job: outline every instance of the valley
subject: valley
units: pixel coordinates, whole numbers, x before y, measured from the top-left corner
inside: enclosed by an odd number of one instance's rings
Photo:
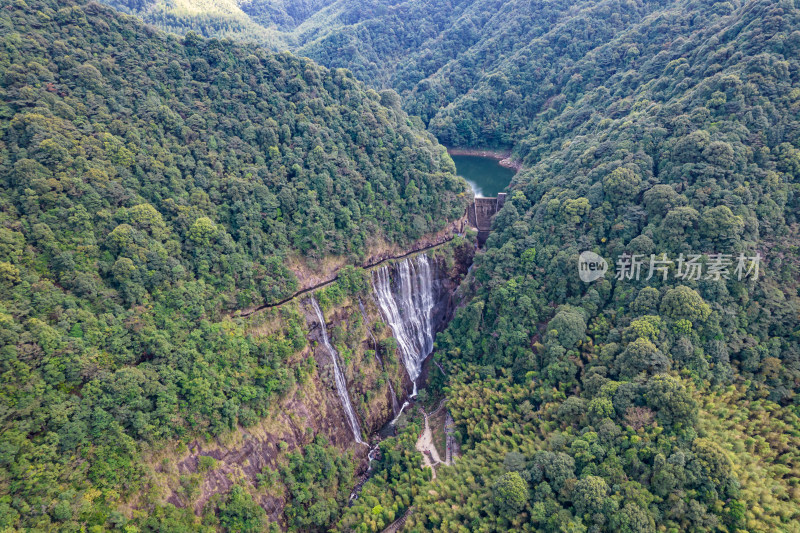
[[[800,6],[796,0],[547,0],[368,0],[14,0],[0,12],[0,530],[42,532],[315,533],[568,531],[602,533],[800,531],[800,237]]]

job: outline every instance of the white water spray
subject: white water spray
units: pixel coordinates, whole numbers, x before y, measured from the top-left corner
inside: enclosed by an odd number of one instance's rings
[[[410,405],[409,401],[404,401],[404,402],[400,408],[394,419],[391,420],[389,424],[393,427],[399,419],[403,412],[405,408],[409,405]]]
[[[335,383],[338,395],[341,401],[347,419],[354,436],[355,441],[360,444],[365,444],[361,437],[361,429],[357,418],[351,403],[347,389],[345,378],[340,369],[337,361],[338,355],[336,351],[331,345],[329,340],[323,315],[315,299],[312,295],[309,299],[315,312],[321,328],[321,334],[323,342],[331,357],[333,364]]]
[[[390,267],[386,265],[376,270],[373,277],[373,286],[379,306],[397,341],[403,363],[413,384],[412,397],[417,395],[417,380],[421,372],[423,362],[433,349],[434,339],[433,315],[434,302],[432,273],[427,257],[424,253],[416,256],[414,260],[407,258],[396,263],[396,278],[393,291]]]

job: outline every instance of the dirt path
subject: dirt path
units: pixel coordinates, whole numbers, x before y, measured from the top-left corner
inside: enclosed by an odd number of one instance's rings
[[[442,463],[440,456],[432,440],[432,433],[429,426],[428,419],[428,415],[423,412],[425,423],[425,428],[423,432],[420,436],[416,444],[416,449],[422,453],[424,466],[432,468],[432,478],[436,479],[436,472],[435,465]]]

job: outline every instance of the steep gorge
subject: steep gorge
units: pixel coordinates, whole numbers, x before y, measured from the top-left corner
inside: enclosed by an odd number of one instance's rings
[[[366,473],[368,444],[378,438],[376,432],[399,413],[399,404],[416,394],[423,363],[433,348],[433,339],[447,324],[454,311],[453,295],[471,263],[475,245],[468,239],[459,237],[438,247],[364,271],[365,285],[361,291],[341,295],[343,280],[311,292],[308,298],[297,299],[235,320],[246,322],[252,336],[274,337],[293,324],[302,328],[308,343],[290,358],[291,366],[301,369],[292,390],[284,396],[269,416],[254,427],[241,427],[216,439],[196,439],[182,454],[156,453],[151,459],[158,485],[170,487],[164,498],[177,507],[190,506],[199,515],[213,496],[227,494],[235,484],[248,486],[258,504],[268,512],[271,521],[286,525],[283,511],[291,497],[280,483],[266,489],[259,487],[259,478],[269,471],[279,471],[286,456],[322,436],[335,448],[356,459],[356,475]],[[182,486],[187,478],[193,478],[198,487],[195,494],[188,495]],[[215,468],[206,471],[201,467],[203,455],[216,460]],[[396,305],[395,311],[387,317],[386,297]],[[409,335],[414,335],[416,340],[408,345]]]

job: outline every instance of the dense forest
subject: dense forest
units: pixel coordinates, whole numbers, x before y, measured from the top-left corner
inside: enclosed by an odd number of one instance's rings
[[[413,90],[393,78],[408,110],[421,115],[441,141],[459,145],[511,146],[525,167],[511,186],[511,199],[498,215],[485,253],[477,257],[464,307],[438,341],[436,358],[453,376],[443,386],[466,454],[454,469],[444,468],[427,491],[406,483],[400,493],[418,495],[400,509],[414,508],[405,528],[411,531],[615,531],[798,530],[800,523],[797,386],[800,375],[800,162],[799,11],[795,2],[735,2],[583,3],[580,9],[557,11],[562,19],[541,24],[540,35],[516,39],[511,24],[498,42],[482,31],[473,47]],[[610,260],[610,274],[590,286],[578,278],[578,254],[589,249]],[[623,253],[643,258],[641,280],[613,275]],[[675,259],[699,253],[704,275],[687,276]],[[760,275],[735,276],[739,257],[760,257]],[[708,274],[718,254],[728,254],[729,266],[719,275]],[[391,506],[397,490],[376,479],[385,490],[380,507]],[[388,521],[371,524],[363,507],[362,531],[379,531]],[[672,259],[648,278],[649,258]],[[414,64],[413,49],[401,66]],[[337,53],[316,42],[331,58]],[[511,11],[522,20],[527,10]],[[534,32],[535,24],[519,25]]]
[[[368,89],[345,70],[327,70],[307,60],[189,34],[178,39],[96,3],[17,0],[0,9],[0,181],[0,349],[2,424],[0,431],[0,528],[77,529],[122,520],[115,507],[145,486],[138,451],[141,444],[220,433],[256,423],[302,371],[287,365],[286,358],[306,344],[302,317],[284,316],[284,335],[257,339],[224,317],[228,312],[281,299],[299,287],[290,265],[317,265],[322,257],[340,256],[358,265],[375,246],[410,243],[462,216],[468,195],[443,148],[400,110],[391,97]]]
[[[0,103],[1,198],[0,319],[3,416],[0,429],[0,529],[158,531],[380,531],[402,516],[404,531],[572,531],[577,532],[800,531],[800,4],[795,0],[555,0],[369,1],[209,0],[205,2],[107,0],[108,4],[185,37],[170,35],[95,3],[16,0],[1,10]],[[153,489],[141,456],[142,446],[200,435],[211,437],[256,424],[308,370],[289,361],[308,344],[306,326],[295,308],[274,312],[277,334],[256,337],[225,313],[279,300],[299,287],[292,266],[317,266],[334,255],[356,265],[381,243],[406,245],[460,217],[470,196],[439,143],[509,149],[521,166],[488,240],[459,291],[455,317],[437,339],[434,358],[444,371],[432,374],[417,406],[430,407],[445,397],[462,455],[453,466],[424,467],[415,446],[423,423],[416,406],[400,418],[396,436],[384,439],[357,501],[347,498],[356,481],[356,460],[318,435],[283,456],[278,468],[258,474],[259,491],[282,491],[287,505],[279,525],[240,484],[194,512],[137,492]],[[368,299],[369,286],[355,269],[352,278],[318,294],[329,314],[347,297]],[[587,250],[607,260],[609,271],[595,282],[581,281],[579,255]],[[191,502],[200,476],[216,467],[209,456],[185,483],[185,499]],[[345,356],[354,337],[338,324],[337,345]],[[390,337],[378,343],[389,366],[397,344]]]
[[[800,45],[800,11],[793,2],[679,2],[619,35],[563,73],[569,80],[527,125],[516,150],[528,167],[514,179],[511,197],[497,217],[485,254],[478,255],[471,286],[472,298],[439,339],[437,359],[457,375],[446,389],[462,441],[470,450],[456,469],[444,470],[434,494],[421,492],[409,530],[673,531],[794,531],[800,527],[800,461],[794,441],[799,431],[797,383],[800,376],[800,237],[797,227],[800,210],[800,103],[798,49]],[[609,260],[610,272],[589,285],[578,278],[578,255],[588,249]],[[626,253],[644,258],[641,279],[619,275],[619,259]],[[761,256],[759,277],[735,276],[736,258]],[[681,275],[678,257],[701,253],[702,276]],[[713,275],[714,254],[728,254],[731,264],[721,275]],[[652,258],[673,260],[648,278]]]
[[[706,23],[709,16],[731,15],[747,3],[703,1],[689,4],[693,12],[708,11],[698,21],[685,16],[685,3],[665,0],[626,2],[615,0],[550,0],[542,3],[525,0],[462,0],[447,2],[420,0],[358,2],[351,0],[299,3],[293,10],[295,23],[286,23],[285,9],[270,2],[207,1],[213,8],[187,9],[179,2],[130,2],[106,0],[172,31],[196,30],[205,35],[224,35],[258,42],[277,50],[292,50],[331,68],[345,67],[377,89],[393,88],[401,97],[402,104],[409,114],[419,116],[444,145],[514,148],[520,158],[525,157],[539,141],[532,119],[541,113],[556,113],[587,90],[603,85],[610,75],[624,73],[649,79],[658,74],[665,47],[679,46],[672,41]],[[226,18],[226,30],[206,19],[214,13],[235,10],[240,14]]]

